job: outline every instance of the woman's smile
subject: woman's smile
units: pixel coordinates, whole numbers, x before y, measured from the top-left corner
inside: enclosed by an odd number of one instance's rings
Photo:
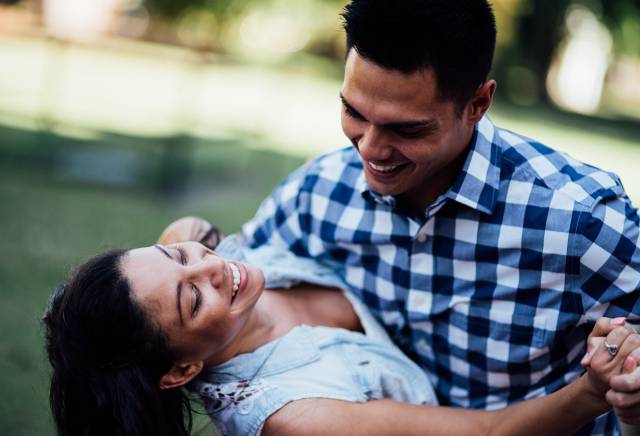
[[[232,272],[233,282],[232,294],[231,299],[231,304],[233,304],[238,294],[245,289],[247,285],[248,273],[246,267],[241,263],[233,261],[229,261],[229,266]]]

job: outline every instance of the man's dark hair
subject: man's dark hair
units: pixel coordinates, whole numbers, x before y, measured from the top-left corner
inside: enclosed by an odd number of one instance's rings
[[[495,18],[491,7],[486,0],[352,0],[344,9],[342,15],[347,38],[348,51],[353,48],[363,57],[384,68],[409,74],[419,70],[432,68],[436,75],[440,97],[454,102],[459,109],[463,108],[477,89],[486,79],[491,68],[496,40]]]

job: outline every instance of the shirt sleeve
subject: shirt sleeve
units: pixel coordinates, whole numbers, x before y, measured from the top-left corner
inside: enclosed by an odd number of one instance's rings
[[[302,191],[308,179],[307,173],[310,165],[306,164],[300,168],[279,184],[261,204],[256,214],[250,221],[243,225],[241,232],[243,240],[243,244],[251,248],[256,248],[266,244],[276,247],[284,248],[299,256],[309,256],[304,240],[305,236],[302,222],[303,216],[309,218],[305,210]]]
[[[640,319],[640,220],[637,209],[633,208],[630,199],[625,195],[599,200],[592,209],[591,214],[585,214],[579,234],[582,241],[580,263],[580,284],[584,314],[588,321],[594,321],[601,316],[613,317],[624,316],[636,321]]]

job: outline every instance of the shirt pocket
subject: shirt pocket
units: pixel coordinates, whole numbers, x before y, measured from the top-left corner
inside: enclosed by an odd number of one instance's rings
[[[542,312],[523,313],[514,308],[512,303],[501,304],[499,300],[491,303],[466,303],[468,307],[459,307],[452,311],[450,315],[449,341],[462,348],[467,348],[471,355],[476,354],[487,358],[487,369],[499,371],[517,371],[521,365],[524,372],[530,366],[540,370],[548,364],[547,360],[549,348],[554,336],[550,327],[555,323],[550,314]]]
[[[534,348],[543,348],[546,346],[547,330],[547,317],[540,315],[536,316],[507,312],[492,311],[490,320],[474,317],[470,317],[469,325],[472,331],[483,324],[489,323],[488,337],[493,340],[498,341],[508,342],[514,345],[523,346]]]

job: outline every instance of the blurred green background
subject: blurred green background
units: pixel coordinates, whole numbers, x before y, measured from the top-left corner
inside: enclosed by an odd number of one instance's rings
[[[150,244],[170,221],[184,215],[200,215],[218,224],[226,233],[237,231],[277,182],[312,155],[348,145],[339,128],[339,92],[344,44],[338,13],[346,1],[312,0],[101,0],[54,0],[30,1],[0,0],[0,295],[0,387],[4,397],[0,404],[0,435],[53,435],[47,397],[48,371],[39,321],[51,290],[82,260],[106,248]],[[494,0],[500,35],[493,77],[499,81],[499,95],[490,115],[497,124],[541,140],[579,159],[618,173],[633,200],[640,203],[640,1]],[[200,419],[196,427],[212,433],[206,419]]]

